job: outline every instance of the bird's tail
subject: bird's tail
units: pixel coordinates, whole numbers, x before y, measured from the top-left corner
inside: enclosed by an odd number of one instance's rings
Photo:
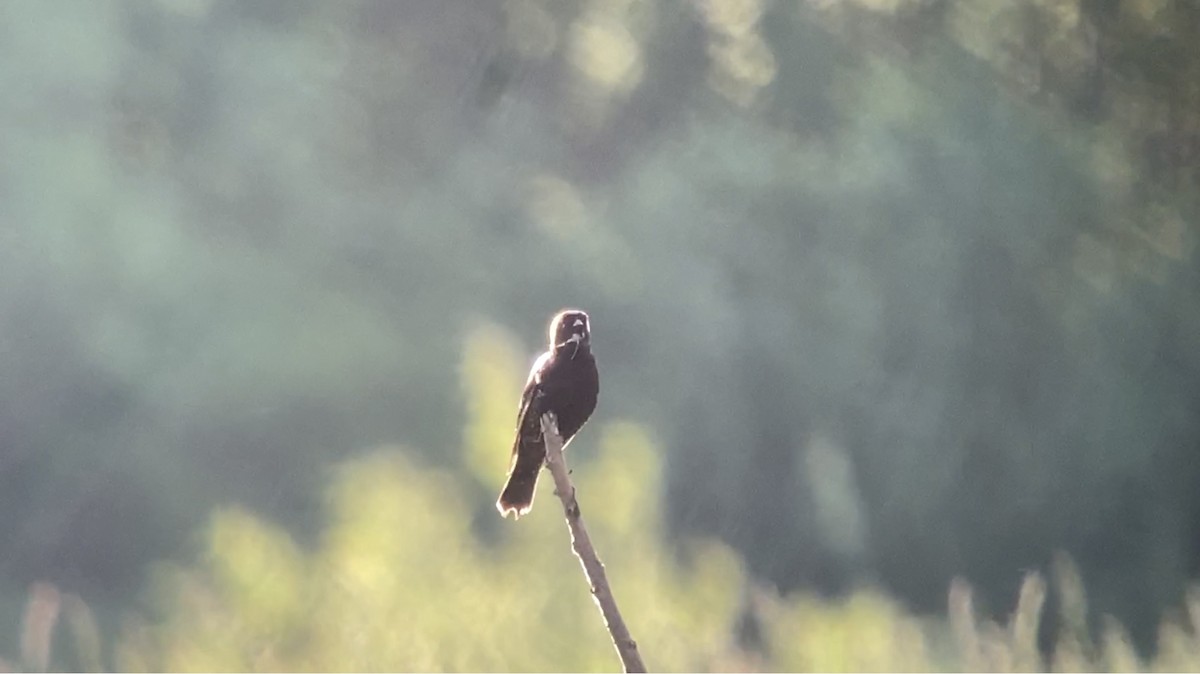
[[[506,518],[511,511],[518,518],[529,512],[533,503],[537,483],[545,456],[544,446],[540,442],[530,443],[519,444],[514,450],[512,463],[507,482],[495,505],[502,516]]]

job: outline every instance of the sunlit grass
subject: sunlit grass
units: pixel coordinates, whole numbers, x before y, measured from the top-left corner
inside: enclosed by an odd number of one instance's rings
[[[206,550],[189,565],[162,565],[148,593],[150,604],[140,618],[128,622],[116,646],[115,667],[137,671],[450,670],[612,671],[618,664],[569,547],[565,528],[553,507],[543,507],[509,528],[495,546],[482,543],[470,529],[470,498],[455,473],[419,465],[406,450],[389,448],[345,464],[328,491],[328,525],[315,550],[302,550],[285,532],[243,510],[227,508],[215,513],[205,533]],[[1062,636],[1049,655],[1038,651],[1037,634],[1048,589],[1043,577],[1029,573],[1006,622],[978,618],[966,583],[955,583],[948,594],[948,620],[916,617],[880,590],[864,587],[837,601],[799,594],[784,598],[757,588],[748,599],[764,629],[764,653],[742,653],[731,638],[747,582],[733,552],[719,544],[695,540],[682,567],[662,544],[651,484],[660,469],[650,440],[635,425],[619,424],[603,428],[600,459],[578,472],[581,500],[596,504],[593,531],[626,619],[651,669],[667,671],[746,669],[798,671],[1192,671],[1200,669],[1200,639],[1190,624],[1200,616],[1200,594],[1189,597],[1190,618],[1165,622],[1156,659],[1140,661],[1122,628],[1111,620],[1093,641],[1081,619],[1087,607],[1075,570],[1063,559],[1053,584],[1062,608]],[[18,662],[30,669],[50,669],[71,656],[97,670],[101,651],[84,604],[41,584],[31,594]],[[70,637],[56,640],[52,636],[63,613]],[[50,645],[66,643],[72,653],[53,653]]]
[[[105,648],[84,602],[41,583],[32,590],[22,629],[21,654],[5,666],[41,670],[72,664],[94,670],[110,665],[132,671],[459,671],[613,671],[619,664],[570,548],[567,532],[544,480],[537,510],[518,523],[502,522],[498,541],[483,542],[472,520],[493,497],[463,471],[426,465],[403,447],[384,447],[340,466],[327,488],[325,530],[308,550],[279,527],[241,508],[216,510],[203,534],[201,551],[189,564],[162,564],[154,574],[140,615],[127,621],[115,645]],[[1042,576],[1027,574],[1007,620],[998,623],[977,616],[968,584],[956,581],[948,591],[947,619],[914,616],[879,588],[863,587],[836,601],[799,593],[784,598],[750,583],[734,552],[714,541],[687,541],[679,558],[664,543],[659,499],[663,454],[644,427],[614,420],[589,426],[598,456],[577,463],[575,478],[583,510],[627,622],[651,670],[669,671],[1075,671],[1200,670],[1200,640],[1192,626],[1200,620],[1200,594],[1189,597],[1189,616],[1164,623],[1156,659],[1140,660],[1122,627],[1109,619],[1098,636],[1088,632],[1086,598],[1078,573],[1065,557],[1057,562],[1052,585],[1061,609],[1061,636],[1049,654],[1038,650],[1037,637],[1049,588]],[[516,349],[500,328],[491,327],[466,342],[462,373],[469,411],[466,463],[482,478],[482,446],[508,439],[503,416],[520,365]],[[763,636],[762,651],[744,652],[734,639],[734,627],[747,609],[757,617]]]
[[[482,545],[470,530],[467,501],[453,473],[416,465],[405,451],[383,450],[344,466],[329,491],[329,524],[316,551],[301,553],[283,532],[243,511],[225,510],[215,516],[206,534],[210,553],[190,567],[165,567],[152,594],[153,608],[126,632],[118,665],[128,669],[299,670],[456,670],[529,669],[608,670],[615,658],[553,507],[544,507],[514,526],[496,546]],[[730,552],[713,547],[687,573],[674,566],[666,549],[654,543],[657,511],[645,496],[609,518],[598,518],[594,537],[611,551],[605,557],[611,578],[637,638],[659,645],[653,656],[656,668],[692,669],[718,655],[742,577]],[[619,459],[635,462],[637,478],[616,474],[617,464],[603,461],[581,478],[581,484],[611,479],[640,482],[621,486],[617,494],[643,493],[656,472],[651,449],[631,430],[617,427],[608,434],[627,442]]]

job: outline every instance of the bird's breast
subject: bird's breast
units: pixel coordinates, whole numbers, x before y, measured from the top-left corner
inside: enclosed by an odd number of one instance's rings
[[[554,413],[558,421],[559,430],[565,440],[575,434],[590,416],[596,405],[598,394],[598,376],[594,359],[590,353],[582,353],[573,358],[555,358],[549,362],[541,377],[541,386],[543,393],[542,408]]]

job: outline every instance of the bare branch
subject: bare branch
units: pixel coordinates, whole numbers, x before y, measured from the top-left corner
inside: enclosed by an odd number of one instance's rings
[[[636,645],[622,618],[608,583],[604,567],[595,551],[584,524],[562,451],[563,444],[553,413],[547,413],[540,419],[545,443],[547,465],[553,477],[557,494],[561,500],[572,539],[572,548],[582,566],[594,599],[599,607],[615,647],[622,662],[625,672],[647,672]]]

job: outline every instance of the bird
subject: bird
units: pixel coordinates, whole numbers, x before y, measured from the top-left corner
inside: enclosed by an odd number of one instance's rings
[[[503,518],[513,513],[515,520],[528,513],[532,507],[536,486],[546,455],[540,420],[548,411],[554,414],[565,447],[591,416],[597,404],[599,389],[598,369],[591,348],[590,318],[586,312],[576,309],[564,309],[554,315],[548,328],[549,348],[535,360],[527,379],[518,408],[516,434],[512,449],[507,482],[495,505]]]

